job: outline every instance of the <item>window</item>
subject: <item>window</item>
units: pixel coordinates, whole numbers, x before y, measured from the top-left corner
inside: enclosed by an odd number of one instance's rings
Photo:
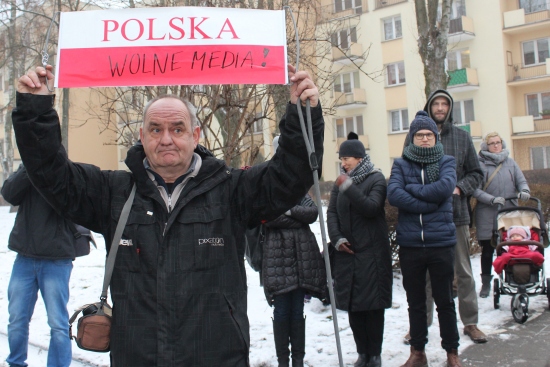
[[[543,110],[550,110],[550,92],[544,92],[540,93],[526,95],[527,115],[531,115],[535,118],[541,118],[540,112]]]
[[[400,62],[396,63],[386,65],[387,75],[387,85],[389,86],[403,84],[405,83],[405,75],[404,62]]]
[[[550,168],[550,146],[545,146],[543,147],[534,147],[530,148],[531,154],[531,163],[532,169],[545,169]]]
[[[402,37],[402,33],[401,18],[400,16],[396,16],[387,19],[383,19],[384,33],[385,40],[390,40],[400,38]]]
[[[450,19],[456,19],[461,17],[462,16],[466,16],[466,13],[465,0],[453,0],[452,2],[450,15]],[[438,4],[437,15],[437,21],[441,21],[442,14],[441,3]]]
[[[360,88],[359,79],[359,73],[357,70],[356,72],[348,73],[341,74],[336,77],[334,83],[334,91],[337,92],[351,93],[354,88]]]
[[[461,69],[470,67],[470,53],[469,49],[465,49],[461,50],[454,50],[447,53],[446,64],[447,62],[447,71],[453,71]]]
[[[336,0],[334,3],[335,8],[335,13],[336,13],[349,9],[355,9],[355,13],[357,14],[361,14],[362,12],[362,0]]]
[[[463,101],[455,101],[453,108],[453,121],[458,125],[468,125],[471,121],[475,121],[474,108],[473,100],[465,100]]]
[[[261,112],[256,112],[255,116],[255,120],[250,127],[250,133],[252,134],[259,133],[263,132],[263,117],[262,119],[263,113]]]
[[[364,135],[363,120],[362,114],[357,116],[336,119],[336,129],[338,138],[345,138],[350,132],[354,132],[360,135]]]
[[[524,9],[525,14],[528,14],[534,12],[542,11],[548,9],[549,7],[547,3],[547,0],[519,0],[520,8]]]
[[[549,48],[550,38],[545,38],[536,40],[524,42],[522,43],[523,57],[523,62],[524,66],[535,65],[545,63],[546,58],[549,58]]]
[[[336,32],[331,35],[331,43],[333,47],[339,47],[343,49],[348,49],[352,43],[357,43],[357,39],[356,28],[355,27],[347,29]]]
[[[401,109],[403,110],[399,110],[389,111],[390,115],[391,123],[391,132],[400,132],[407,131],[409,130],[408,111],[407,109]]]

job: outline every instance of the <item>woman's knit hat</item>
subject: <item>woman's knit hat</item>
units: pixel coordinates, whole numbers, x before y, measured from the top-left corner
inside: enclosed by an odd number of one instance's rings
[[[363,158],[366,154],[364,146],[362,142],[358,140],[358,135],[351,131],[348,135],[348,140],[344,141],[340,146],[339,151],[339,158],[346,157]]]
[[[414,135],[421,130],[429,130],[433,132],[435,136],[436,142],[439,141],[439,135],[436,123],[429,117],[428,113],[422,110],[417,112],[415,117],[410,126],[409,131],[409,140],[412,145],[413,143]]]
[[[508,233],[508,239],[510,239],[512,235],[517,234],[521,236],[524,240],[529,238],[530,237],[527,232],[526,229],[520,226],[514,226],[509,229],[507,235]]]

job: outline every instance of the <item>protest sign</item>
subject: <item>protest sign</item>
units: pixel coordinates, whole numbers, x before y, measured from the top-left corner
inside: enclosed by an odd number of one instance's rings
[[[59,35],[56,87],[63,88],[74,87],[143,86],[215,84],[283,84],[287,83],[285,12],[279,11],[225,8],[173,7],[169,8],[149,8],[72,12],[61,12]]]

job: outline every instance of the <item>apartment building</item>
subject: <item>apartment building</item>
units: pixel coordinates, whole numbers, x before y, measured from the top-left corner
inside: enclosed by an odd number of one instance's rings
[[[483,135],[496,130],[505,138],[512,156],[523,170],[550,168],[550,116],[543,115],[543,110],[550,108],[550,2],[546,0],[503,0],[495,1],[453,0],[446,65],[450,79],[448,89],[455,101],[453,116],[458,125],[470,133],[478,150]],[[334,106],[335,115],[326,115],[325,150],[323,176],[324,180],[335,180],[339,171],[338,148],[351,130],[358,134],[376,166],[389,176],[393,159],[400,157],[410,121],[425,104],[423,67],[417,48],[417,33],[414,0],[321,0],[318,24],[319,31],[333,30],[331,37],[332,49],[332,59],[325,61],[335,72],[333,91],[323,96],[325,106]]]

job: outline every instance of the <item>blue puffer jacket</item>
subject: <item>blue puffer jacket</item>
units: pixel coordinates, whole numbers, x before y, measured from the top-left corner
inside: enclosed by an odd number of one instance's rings
[[[456,230],[453,220],[452,193],[456,185],[456,165],[454,157],[445,155],[439,162],[440,176],[439,180],[433,183],[427,183],[427,173],[423,165],[401,158],[395,159],[388,185],[388,202],[399,209],[397,231],[397,242],[400,247],[437,247],[452,246],[456,244]]]

